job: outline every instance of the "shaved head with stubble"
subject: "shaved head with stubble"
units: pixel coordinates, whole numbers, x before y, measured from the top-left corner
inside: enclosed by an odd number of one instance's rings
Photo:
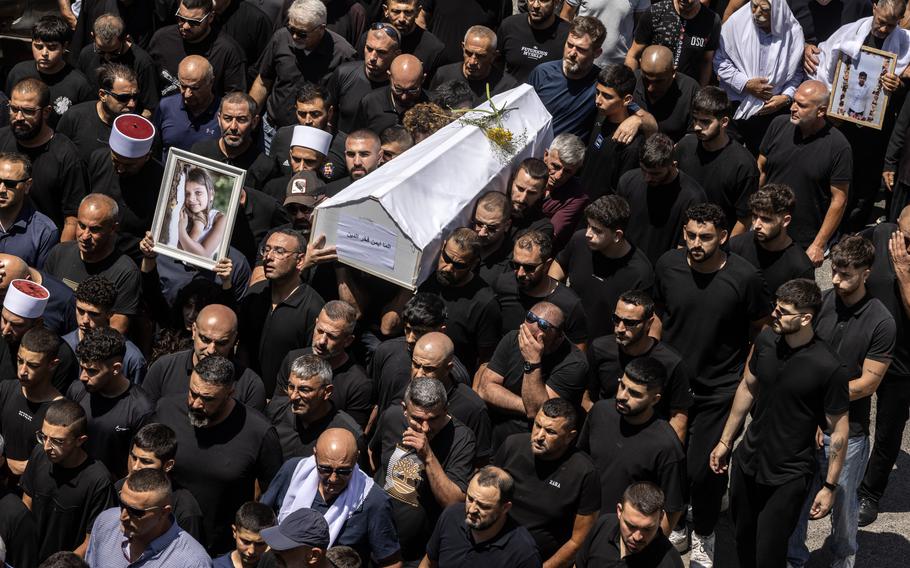
[[[450,373],[453,366],[454,354],[454,343],[446,334],[434,331],[425,334],[416,342],[412,355],[412,368],[411,375],[412,379],[424,377],[439,379],[444,385],[449,386],[450,380]]]
[[[193,354],[194,364],[211,355],[218,355],[231,359],[237,339],[238,322],[236,314],[229,307],[218,304],[211,304],[201,309],[193,325]]]
[[[673,54],[670,49],[662,45],[652,45],[645,48],[640,59],[640,65],[643,71],[646,70],[650,73],[664,73],[673,71]]]
[[[356,439],[349,430],[338,428],[331,428],[324,431],[319,437],[313,451],[315,462],[318,469],[331,469],[327,475],[320,470],[319,477],[319,491],[328,505],[345,490],[353,475],[342,475],[337,470],[354,469],[359,457],[359,452]]]

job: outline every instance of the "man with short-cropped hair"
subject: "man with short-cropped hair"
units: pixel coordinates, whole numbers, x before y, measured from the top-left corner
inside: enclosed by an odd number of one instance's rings
[[[512,243],[523,233],[530,230],[541,230],[553,236],[553,226],[549,219],[542,211],[542,205],[550,177],[549,169],[545,161],[538,158],[526,158],[517,167],[510,182],[508,194],[511,205],[511,226],[508,233],[509,238]]]
[[[480,196],[475,205],[472,222],[472,227],[481,241],[481,262],[479,270],[480,277],[488,284],[492,286],[498,277],[507,270],[507,264],[512,248],[512,242],[508,237],[511,227],[511,204],[508,196],[499,191],[492,190]]]
[[[335,180],[322,188],[322,192],[328,197],[332,197],[356,181],[375,171],[379,167],[382,151],[379,136],[371,130],[359,129],[349,134],[345,140],[344,147],[344,156],[346,169],[348,175]]]
[[[0,179],[4,180],[0,192],[0,252],[17,256],[30,266],[41,269],[52,247],[59,242],[59,230],[50,218],[36,209],[28,197],[33,183],[32,161],[26,155],[16,152],[0,152]]]
[[[256,568],[268,548],[260,533],[262,529],[277,525],[276,515],[267,505],[252,501],[243,504],[238,510],[232,526],[232,530],[235,541],[235,549],[221,556],[213,559],[213,568],[234,568],[238,566],[242,568]]]
[[[450,63],[439,68],[436,72],[430,85],[431,90],[446,82],[457,80],[466,82],[474,94],[474,104],[476,105],[486,101],[488,94],[494,96],[518,86],[519,82],[509,73],[495,65],[499,56],[497,36],[493,30],[483,25],[474,25],[467,30],[461,44],[463,53],[463,61]]]

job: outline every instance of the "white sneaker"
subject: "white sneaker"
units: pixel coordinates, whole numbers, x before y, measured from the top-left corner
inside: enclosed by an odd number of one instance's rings
[[[693,531],[691,537],[691,550],[689,568],[713,568],[713,564],[715,544],[715,534],[704,536],[699,535]]]
[[[685,554],[689,549],[688,532],[686,527],[679,529],[674,529],[669,537],[670,542],[680,554]]]

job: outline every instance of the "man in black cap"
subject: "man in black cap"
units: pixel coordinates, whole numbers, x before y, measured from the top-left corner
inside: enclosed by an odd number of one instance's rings
[[[312,508],[302,508],[295,511],[279,522],[277,526],[264,529],[259,533],[271,550],[263,559],[263,563],[282,567],[311,566],[315,568],[328,568],[330,564],[325,556],[330,540],[328,524],[322,514]]]

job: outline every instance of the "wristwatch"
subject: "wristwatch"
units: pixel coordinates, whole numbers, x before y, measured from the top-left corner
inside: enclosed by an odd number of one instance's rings
[[[531,363],[527,361],[524,361],[523,368],[523,372],[526,374],[531,372],[543,366],[541,362],[535,363]]]
[[[823,484],[823,487],[833,492],[838,488],[838,484],[825,481]]]

